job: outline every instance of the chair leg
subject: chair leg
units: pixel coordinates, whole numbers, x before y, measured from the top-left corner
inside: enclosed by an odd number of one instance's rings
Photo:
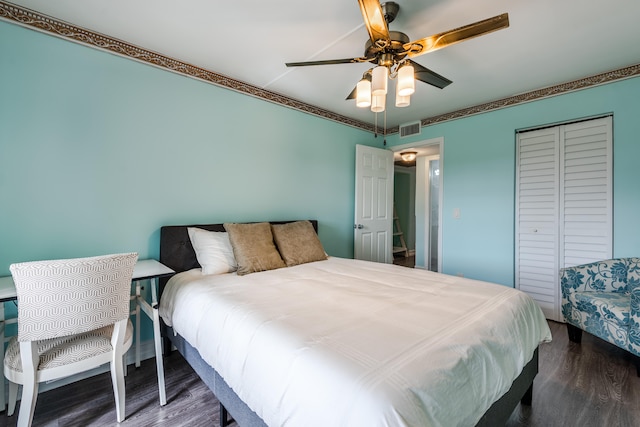
[[[115,354],[111,363],[111,374],[117,413],[117,421],[120,422],[124,421],[125,417],[125,391],[124,374],[122,356]]]
[[[32,422],[38,393],[38,385],[36,372],[39,361],[39,354],[37,350],[37,342],[33,341],[20,342],[20,349],[23,372],[22,397],[18,416],[17,427],[30,427]]]
[[[38,384],[35,380],[35,375],[32,382],[25,379],[25,383],[23,385],[22,397],[18,416],[17,427],[30,427],[32,423],[37,398],[38,392]]]
[[[7,414],[8,416],[12,416],[14,414],[17,400],[17,397],[19,385],[10,381],[9,382],[9,398],[8,403]]]
[[[581,343],[582,331],[581,329],[575,326],[568,323],[567,324],[567,329],[570,342],[571,341],[577,343]]]

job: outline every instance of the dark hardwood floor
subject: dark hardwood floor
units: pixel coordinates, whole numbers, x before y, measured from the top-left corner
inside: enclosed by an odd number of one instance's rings
[[[126,379],[126,420],[118,425],[116,418],[114,397],[109,372],[100,375],[39,394],[32,426],[63,427],[116,426],[129,427],[164,426],[168,427],[183,426],[195,427],[206,426],[219,426],[219,405],[217,399],[195,373],[178,352],[174,351],[165,360],[165,375],[167,398],[167,405],[161,407],[159,402],[155,363],[155,359],[142,361],[139,369],[130,364]],[[0,414],[0,426],[16,426],[18,408],[13,416],[7,418],[6,413]]]
[[[554,341],[540,346],[540,369],[534,383],[533,404],[530,408],[519,404],[507,424],[508,427],[524,426],[547,427],[563,426],[598,427],[627,427],[640,426],[640,382],[631,354],[587,333],[583,333],[581,345],[569,341],[566,329],[566,325],[549,321]]]
[[[530,407],[519,405],[508,422],[507,427],[602,426],[614,426],[625,427],[640,426],[640,382],[630,355],[616,347],[585,333],[580,345],[568,341],[564,324],[550,322],[554,342],[540,346],[540,371],[534,383],[533,405]],[[154,360],[143,361],[139,370],[130,366],[126,382],[127,393],[126,412],[127,418],[121,426],[219,426],[219,406],[216,399],[177,352],[173,352],[165,361],[168,404],[163,407],[159,406]],[[117,426],[113,396],[109,374],[102,374],[86,380],[43,393],[38,397],[33,426]],[[0,413],[0,426],[16,426],[17,415],[10,417]]]

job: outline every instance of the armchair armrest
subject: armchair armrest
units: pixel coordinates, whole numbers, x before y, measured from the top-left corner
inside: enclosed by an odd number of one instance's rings
[[[627,259],[613,259],[595,262],[567,268],[561,269],[561,289],[564,298],[571,293],[579,291],[586,292],[590,291],[605,292],[623,292],[627,291],[627,275],[628,263]]]
[[[586,271],[583,266],[575,266],[573,267],[562,268],[560,271],[560,283],[563,299],[567,299],[569,294],[579,290],[583,290],[586,285],[585,275]]]
[[[630,305],[630,312],[628,334],[628,350],[635,354],[636,356],[640,356],[640,288],[635,288],[630,293],[631,298]],[[638,366],[638,374],[640,377],[640,363]]]

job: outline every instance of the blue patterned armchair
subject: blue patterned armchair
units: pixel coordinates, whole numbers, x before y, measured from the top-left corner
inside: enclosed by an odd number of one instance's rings
[[[578,266],[561,269],[562,312],[567,325],[570,340],[580,343],[583,330],[609,342],[633,354],[638,373],[640,377],[640,258],[621,258],[595,262]]]

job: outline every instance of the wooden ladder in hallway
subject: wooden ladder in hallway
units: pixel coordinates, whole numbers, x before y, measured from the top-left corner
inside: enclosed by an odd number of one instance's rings
[[[400,225],[399,219],[396,212],[395,204],[394,202],[393,211],[394,228],[393,235],[394,239],[393,244],[394,244],[393,249],[393,254],[400,253],[404,253],[404,257],[408,257],[409,254],[403,232]],[[395,238],[398,237],[399,242],[401,246],[395,246]]]

